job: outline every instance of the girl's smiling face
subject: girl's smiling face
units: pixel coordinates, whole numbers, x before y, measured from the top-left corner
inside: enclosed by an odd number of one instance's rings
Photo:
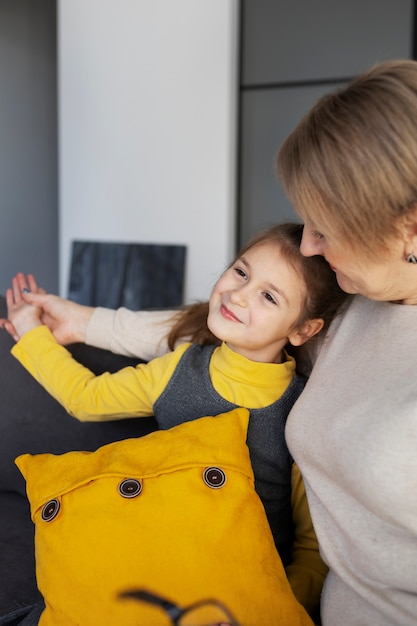
[[[212,333],[221,340],[226,342],[232,350],[252,360],[262,362],[280,362],[282,349],[289,341],[298,346],[306,340],[296,327],[304,305],[306,294],[306,286],[303,279],[282,254],[278,245],[270,242],[262,242],[250,248],[227,269],[214,286],[210,297],[209,312],[207,323]]]

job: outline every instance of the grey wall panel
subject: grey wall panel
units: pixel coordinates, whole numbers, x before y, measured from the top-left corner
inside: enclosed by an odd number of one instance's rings
[[[275,178],[274,169],[274,157],[279,146],[309,108],[322,94],[337,87],[341,82],[359,73],[374,63],[388,58],[411,58],[413,45],[414,11],[414,0],[353,0],[346,2],[335,0],[242,0],[239,166],[238,200],[239,246],[255,232],[274,222],[296,217]]]
[[[351,0],[344,2],[337,0],[242,0],[242,16],[244,33],[243,42],[243,63],[242,84],[247,85],[304,80],[312,80],[353,76],[375,62],[395,57],[410,58],[413,21],[413,0]]]
[[[56,11],[55,0],[1,0],[0,5],[0,211],[1,218],[0,237],[0,292],[4,293],[16,271],[34,272],[43,286],[56,293],[58,286],[57,133],[56,72]]]
[[[242,125],[244,129],[241,138],[240,193],[240,245],[250,237],[253,233],[278,221],[297,218],[276,179],[274,169],[274,158],[279,146],[305,113],[320,96],[329,90],[329,86],[284,88],[262,91],[247,91],[242,94],[241,105]]]

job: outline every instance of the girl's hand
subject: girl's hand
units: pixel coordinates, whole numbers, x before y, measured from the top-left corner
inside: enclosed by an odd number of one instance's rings
[[[27,279],[21,272],[12,279],[12,288],[6,291],[6,300],[8,312],[8,319],[0,321],[7,332],[17,341],[24,334],[37,326],[42,325],[42,309],[27,303],[24,299],[24,295],[30,288],[37,289],[36,281],[31,277]]]

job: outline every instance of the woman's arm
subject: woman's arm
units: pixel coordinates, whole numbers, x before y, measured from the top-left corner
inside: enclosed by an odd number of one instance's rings
[[[138,357],[146,361],[150,360],[169,351],[167,337],[174,322],[174,318],[178,312],[171,310],[133,311],[123,308],[115,310],[100,308],[93,309],[86,326],[84,342],[90,345],[110,350],[115,353]]]
[[[143,311],[136,312],[123,308],[115,310],[85,306],[45,292],[38,287],[36,280],[33,276],[18,273],[13,280],[21,300],[41,311],[40,322],[50,329],[57,342],[64,346],[73,343],[85,343],[117,353],[149,360],[169,351],[167,337],[174,323],[174,318],[179,311],[167,310]],[[0,320],[5,329],[18,341],[19,334],[10,320]],[[183,337],[176,343],[183,343],[188,337]]]

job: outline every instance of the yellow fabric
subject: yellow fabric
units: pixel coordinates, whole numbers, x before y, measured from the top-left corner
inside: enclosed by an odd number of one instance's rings
[[[312,625],[311,620],[293,595],[274,545],[262,504],[254,489],[254,482],[248,449],[245,442],[249,415],[247,409],[237,409],[229,413],[188,422],[166,431],[158,431],[142,438],[112,443],[94,452],[72,452],[58,456],[49,454],[19,456],[16,462],[27,482],[27,492],[36,529],[35,542],[38,586],[45,599],[46,607],[40,619],[40,626],[91,626],[116,624],[152,626],[165,624],[160,610],[117,599],[117,592],[134,587],[143,587],[165,596],[182,605],[206,598],[217,598],[228,607],[243,626]],[[216,489],[207,486],[202,479],[204,469],[211,466],[222,468],[226,476],[226,484]],[[137,497],[125,498],[118,493],[118,485],[126,478],[138,479],[142,485],[142,492]],[[55,498],[61,504],[57,517],[45,522],[41,516],[44,505]]]
[[[58,344],[46,326],[39,326],[24,335],[12,348],[12,353],[22,364],[68,412],[82,421],[102,421],[119,418],[148,416],[153,414],[153,405],[167,384],[182,354],[190,344],[183,344],[175,352],[167,354],[146,364],[125,368],[113,374],[107,373],[97,376],[75,360],[66,348]]]
[[[311,615],[319,606],[322,587],[329,568],[320,557],[319,546],[316,534],[313,526],[306,496],[304,482],[298,466],[294,463],[292,470],[292,491],[291,498],[292,514],[295,528],[291,562],[286,569],[288,578],[295,596]]]
[[[225,343],[214,352],[209,368],[210,378],[215,389],[221,396],[230,402],[246,408],[259,408],[269,406],[282,396],[293,378],[295,373],[295,360],[286,354],[287,360],[279,364],[252,361],[233,351]]]
[[[40,326],[25,334],[13,348],[12,353],[41,384],[72,414],[82,420],[99,421],[130,416],[153,415],[153,404],[165,388],[184,352],[192,344],[188,343],[180,345],[176,350],[135,368],[126,368],[114,374],[107,374],[97,377],[83,366],[76,362],[65,348],[58,345],[47,327]],[[231,350],[225,344],[216,349],[210,362],[210,377],[217,392],[228,401],[249,408],[257,408],[271,404],[283,394],[295,374],[295,360],[287,355],[287,360],[281,364],[268,364],[252,362]],[[327,569],[320,556],[302,481],[297,477],[293,482],[292,501],[295,540],[292,565],[286,569],[289,579],[298,599],[309,611],[318,606],[321,591]]]

